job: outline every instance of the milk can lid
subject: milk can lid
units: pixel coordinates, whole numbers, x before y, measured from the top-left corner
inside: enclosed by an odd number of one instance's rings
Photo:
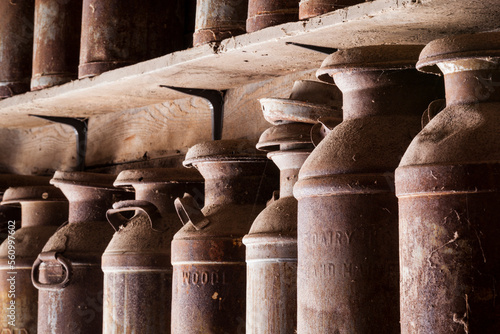
[[[435,65],[442,62],[451,61],[462,59],[479,58],[489,59],[500,57],[500,32],[482,32],[484,33],[467,34],[450,36],[432,41],[425,46],[420,55],[419,60],[416,66],[419,71],[438,74],[441,71]]]
[[[333,82],[332,78],[336,73],[343,72],[350,70],[388,70],[409,69],[414,68],[423,47],[423,45],[375,45],[373,46],[365,46],[340,50],[328,56],[323,62],[320,68],[316,73],[317,78],[326,82]]]

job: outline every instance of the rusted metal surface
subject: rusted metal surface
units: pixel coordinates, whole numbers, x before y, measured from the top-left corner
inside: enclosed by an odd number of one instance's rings
[[[365,2],[364,0],[301,0],[299,10],[299,19],[302,20],[306,19],[320,15],[339,9]]]
[[[32,186],[43,185],[49,185],[50,178],[46,177],[27,175],[0,174],[0,200],[1,200],[5,191],[10,187]],[[19,222],[21,221],[21,211],[19,207],[8,205],[0,205],[0,242],[6,239],[8,234],[8,224],[9,220],[15,220]],[[19,223],[15,228],[19,228]]]
[[[277,184],[276,172],[272,165],[268,164],[264,154],[256,150],[253,143],[245,140],[220,140],[195,145],[188,151],[184,165],[196,167],[205,179],[205,207],[200,210],[194,205],[192,197],[188,196],[175,201],[177,212],[185,225],[174,237],[172,244],[173,283],[172,312],[172,333],[180,334],[211,333],[245,333],[245,304],[246,282],[245,248],[241,240],[249,230],[254,219],[264,207],[267,199],[271,197],[272,191]]]
[[[248,7],[248,1],[242,0],[198,0],[196,10],[196,18],[195,31],[193,35],[193,45],[197,46],[211,42],[218,42],[224,39],[245,33],[245,29]]]
[[[24,0],[0,1],[0,11],[1,15],[0,26],[0,99],[29,91],[30,86],[32,53],[33,49],[33,31],[34,5],[33,1]]]
[[[248,4],[248,17],[246,23],[246,32],[253,32],[268,27],[298,20],[299,0],[250,0]]]
[[[411,143],[396,172],[396,189],[399,200],[400,226],[401,291],[401,333],[500,333],[500,307],[498,293],[500,286],[500,252],[498,223],[500,219],[500,137],[500,117],[498,113],[500,97],[500,33],[486,33],[473,35],[454,36],[429,43],[422,52],[417,66],[421,71],[438,72],[437,64],[444,74],[447,107],[433,118]]]
[[[33,54],[33,69],[31,83],[31,90],[37,90],[61,84],[73,80],[77,78],[82,11],[82,0],[35,0],[35,9],[34,43]]]
[[[136,200],[115,203],[113,210],[108,210],[108,220],[118,229],[103,255],[102,264],[104,275],[104,314],[103,333],[124,333],[132,329],[138,333],[170,333],[172,276],[171,253],[171,242],[175,232],[182,227],[174,207],[174,199],[186,193],[203,196],[202,176],[196,170],[165,168],[157,169],[128,170],[120,173],[114,184],[118,187],[134,187],[136,194]],[[141,211],[128,221],[119,212],[132,211],[137,208]]]
[[[247,275],[247,333],[296,333],[297,324],[297,201],[293,196],[293,187],[298,178],[299,169],[314,147],[311,141],[311,132],[317,119],[325,117],[336,117],[338,125],[342,120],[340,92],[334,85],[312,81],[296,81],[289,99],[260,99],[264,113],[272,109],[273,122],[281,123],[266,130],[261,136],[257,145],[258,149],[269,152],[267,157],[273,160],[280,170],[280,185],[279,198],[273,198],[255,220],[249,232],[242,240],[246,247]],[[321,104],[326,102],[339,108],[334,108]],[[332,93],[328,98],[323,97],[325,92]],[[297,118],[308,123],[296,123]],[[335,102],[331,101],[335,96],[339,99]],[[302,101],[311,101],[305,106]],[[300,99],[295,101],[292,97]]]
[[[78,172],[56,172],[51,183],[60,188],[69,201],[69,223],[58,229],[45,245],[33,265],[32,274],[32,282],[39,290],[38,333],[102,333],[103,284],[103,273],[101,269],[101,257],[114,232],[112,228],[106,220],[106,212],[114,202],[127,198],[126,193],[112,186],[115,176],[102,174]]]
[[[343,94],[343,122],[332,130],[311,154],[301,169],[294,193],[298,201],[298,333],[399,333],[399,299],[398,222],[397,198],[394,193],[394,171],[411,140],[419,131],[421,114],[432,100],[440,95],[439,78],[417,72],[414,67],[422,46],[372,46],[339,51],[326,58],[317,74],[320,78],[331,74]]]
[[[31,268],[34,261],[48,239],[68,217],[68,203],[61,191],[52,186],[33,186],[25,187],[8,188],[3,197],[2,204],[20,204],[22,208],[22,222],[10,219],[9,228],[9,238],[3,242],[0,248],[0,305],[0,327],[3,333],[37,333],[37,325],[38,293],[31,281]],[[20,229],[14,232],[15,225],[21,225]]]
[[[260,101],[264,117],[267,121],[274,125],[293,122],[298,122],[315,124],[322,117],[339,114],[342,107],[342,95],[339,89],[335,85],[309,80],[299,80],[294,83],[290,97],[286,99],[278,98],[263,98],[258,101]]]
[[[83,0],[82,35],[81,39],[80,62],[78,73],[79,78],[94,76],[110,70],[164,55],[183,48],[184,20],[183,1],[178,0],[170,1],[155,0],[146,2],[138,0],[115,0],[109,1]]]

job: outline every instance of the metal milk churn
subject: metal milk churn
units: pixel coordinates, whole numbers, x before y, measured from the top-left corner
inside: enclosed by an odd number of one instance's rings
[[[325,80],[333,78],[343,94],[343,122],[334,128],[314,150],[301,168],[298,181],[294,187],[294,195],[298,200],[298,333],[399,333],[399,283],[397,199],[394,192],[393,173],[412,138],[420,129],[420,118],[430,102],[438,96],[440,84],[436,77],[417,72],[414,67],[422,46],[369,46],[339,51],[327,57],[316,75]]]
[[[33,59],[33,66],[31,84],[31,90],[37,90],[57,85],[59,85],[77,78],[78,61],[80,45],[80,37],[82,13],[82,0],[35,0],[35,15]]]
[[[151,0],[147,1],[137,0],[110,0],[106,1],[92,0],[83,0],[82,26],[79,73],[78,78],[94,76],[110,70],[167,54],[183,48],[184,19],[183,2],[179,0]]]
[[[171,242],[175,232],[182,227],[174,206],[174,199],[186,193],[203,195],[203,179],[197,171],[183,168],[150,168],[152,169],[127,170],[120,173],[113,185],[120,187],[134,187],[136,194],[136,200],[118,202],[107,212],[108,220],[118,229],[103,255],[102,266],[104,273],[104,316],[103,333],[127,333],[132,330],[137,333],[146,334],[170,333],[172,276],[171,253]],[[129,220],[125,219],[120,212],[137,210],[137,214]]]
[[[264,154],[256,150],[253,143],[247,140],[219,140],[195,145],[187,153],[184,165],[188,167],[196,167],[205,179],[205,207],[200,210],[196,207],[193,197],[188,195],[176,200],[175,205],[184,226],[174,237],[172,244],[173,285],[172,289],[172,333],[181,334],[236,334],[245,334],[245,309],[246,277],[245,248],[241,240],[249,230],[254,219],[264,207],[277,183],[275,168],[267,160]]]
[[[297,201],[292,194],[293,186],[297,180],[299,169],[314,147],[311,141],[311,133],[313,125],[322,116],[336,119],[337,123],[342,122],[341,109],[341,93],[335,85],[313,81],[302,80],[295,82],[291,96],[296,99],[265,98],[260,100],[264,115],[274,126],[267,130],[261,136],[256,148],[268,152],[268,158],[272,159],[280,170],[280,190],[268,204],[266,208],[257,216],[249,232],[243,239],[246,249],[247,275],[247,309],[246,313],[247,323],[246,333],[260,334],[283,333],[296,333],[297,293]],[[329,105],[311,102],[318,98],[323,102],[333,102]],[[332,96],[339,97],[335,100],[330,100]],[[296,122],[297,118],[303,122]]]
[[[114,230],[106,220],[106,211],[115,202],[124,198],[124,192],[113,187],[114,175],[80,172],[56,172],[50,183],[60,188],[69,201],[69,215],[68,224],[58,229],[56,233],[49,239],[33,265],[32,272],[32,280],[39,293],[38,333],[74,334],[101,333],[102,328],[103,292],[103,273],[101,269],[101,257],[107,245],[114,234]]]
[[[2,204],[20,204],[22,212],[22,224],[20,229],[15,232],[14,228],[17,222],[10,219],[8,229],[8,237],[0,247],[0,306],[0,322],[2,333],[37,333],[38,291],[31,282],[31,270],[33,263],[47,241],[57,228],[68,219],[68,202],[60,190],[52,186],[46,186],[18,187],[9,188],[4,194]]]
[[[197,46],[211,42],[220,42],[221,40],[245,33],[245,29],[248,7],[248,0],[197,0],[195,31],[193,35],[193,45]]]
[[[483,33],[466,35],[452,36],[429,43],[421,53],[417,68],[427,72],[439,72],[437,66],[444,75],[446,95],[446,108],[433,118],[414,139],[402,159],[396,173],[396,189],[399,200],[401,281],[401,323],[402,333],[500,333],[500,300],[498,294],[500,290],[500,231],[498,226],[500,216],[500,33]]]
[[[268,27],[284,23],[298,20],[299,4],[299,0],[276,0],[272,1],[264,0],[249,0],[248,5],[248,17],[246,23],[246,32],[253,32]]]
[[[302,20],[321,15],[335,10],[340,9],[360,3],[366,2],[364,0],[300,0],[299,14],[299,18]]]
[[[49,185],[50,177],[27,175],[5,174],[0,174],[0,201],[2,200],[4,192],[10,187],[34,186],[41,185]],[[20,207],[6,204],[2,206],[0,203],[0,243],[7,238],[9,229],[9,221],[15,221],[16,223],[15,229],[20,228],[21,218],[21,211]]]
[[[0,60],[0,99],[29,91],[30,87],[31,69],[33,46],[33,31],[34,9],[34,2],[30,0],[20,0],[12,1],[0,1],[0,8],[1,17],[0,24]]]

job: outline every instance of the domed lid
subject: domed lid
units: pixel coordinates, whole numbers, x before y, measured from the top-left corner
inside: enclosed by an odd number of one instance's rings
[[[440,70],[435,66],[437,63],[462,59],[479,58],[487,59],[500,57],[500,32],[483,32],[485,33],[466,34],[446,37],[441,39],[434,40],[427,44],[420,54],[420,58],[417,64],[417,69],[423,72],[434,73],[440,73]]]
[[[197,170],[182,168],[147,168],[143,169],[124,170],[120,173],[114,182],[114,186],[119,187],[127,188],[130,186],[145,184],[157,184],[180,183],[199,182],[203,182],[203,178]]]
[[[409,69],[414,68],[423,47],[423,45],[377,45],[373,46],[366,46],[340,50],[330,55],[323,61],[322,65],[316,73],[317,78],[326,82],[333,82],[332,78],[336,73],[348,70],[388,70]]]
[[[277,98],[265,98],[258,100],[260,101],[264,117],[267,121],[274,125],[291,122],[316,123],[319,118],[335,115],[341,115],[342,101],[342,94],[336,85],[310,80],[300,80],[295,82],[289,99]]]
[[[291,123],[287,124],[277,125],[267,129],[262,134],[256,146],[259,150],[268,151],[275,151],[280,149],[279,145],[284,144],[292,145],[295,144],[311,144],[312,149],[311,132],[312,125],[303,123]]]
[[[59,189],[53,186],[46,186],[12,187],[7,189],[7,190],[4,194],[1,204],[14,204],[24,202],[67,202],[67,199]]]
[[[250,161],[267,160],[265,153],[260,151],[255,148],[255,142],[244,139],[239,140],[219,140],[206,142],[195,145],[188,150],[183,165],[189,167],[201,162],[234,161]]]
[[[114,190],[119,190],[112,185],[117,175],[83,172],[68,172],[56,171],[53,177],[50,181],[51,184],[56,185],[64,185],[64,184],[84,187],[95,188],[100,188]]]

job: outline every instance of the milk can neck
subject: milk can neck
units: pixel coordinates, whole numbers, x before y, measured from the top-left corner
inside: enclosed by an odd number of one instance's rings
[[[22,218],[21,227],[55,226],[59,226],[68,219],[68,203],[64,201],[59,202],[21,202],[21,212]]]
[[[113,203],[123,199],[116,196],[122,192],[102,188],[83,187],[79,186],[61,185],[60,187],[64,194],[69,199],[69,223],[77,223],[95,221],[106,221],[106,211],[111,208]]]
[[[284,151],[272,152],[268,155],[278,167],[280,170],[280,198],[289,197],[293,197],[293,187],[298,179],[298,174],[300,169],[304,162],[310,154],[310,150],[297,150]]]
[[[259,191],[259,186],[264,179],[265,161],[253,162],[232,162],[225,161],[221,162],[202,162],[195,165],[205,179],[205,206],[236,204],[246,204],[265,203],[265,199],[263,199]]]
[[[482,59],[464,59],[454,61],[439,63],[438,65],[444,75],[446,96],[447,105],[451,105],[486,102],[493,102],[500,101],[500,65],[498,60],[487,61]]]
[[[421,114],[423,110],[427,107],[429,94],[433,94],[437,96],[437,80],[426,74],[420,73],[412,69],[404,70],[389,70],[351,71],[341,72],[334,75],[335,82],[343,94],[343,116],[345,120],[374,116],[395,115],[408,115]]]

